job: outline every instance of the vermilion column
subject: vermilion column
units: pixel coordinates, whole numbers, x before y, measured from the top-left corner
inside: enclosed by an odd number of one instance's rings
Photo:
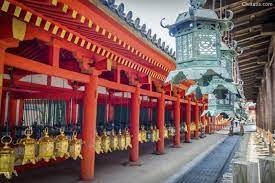
[[[201,116],[201,120],[203,125],[205,129],[205,133],[206,133],[206,126],[205,126],[206,124],[205,124],[205,115]],[[201,112],[203,113],[205,109],[205,104],[203,104],[203,106],[202,106],[202,111]],[[201,114],[200,115],[201,115]]]
[[[195,134],[195,138],[199,138],[199,104],[200,103],[196,102],[195,109],[195,123],[196,127]]]
[[[191,100],[192,99],[188,98],[188,101],[186,105],[186,121],[187,131],[185,137],[185,142],[190,143],[191,129],[190,131],[191,119]]]
[[[69,100],[67,101],[66,102],[66,124],[69,124],[71,121],[71,101],[73,100]]]
[[[207,129],[207,133],[209,133],[210,135],[211,131],[211,123],[210,125],[211,121],[211,117],[207,117],[207,124],[208,122]]]
[[[77,103],[75,99],[73,99],[72,102],[72,107],[71,111],[72,109],[72,113],[71,120],[74,125],[75,124],[77,123]]]
[[[97,104],[97,95],[98,77],[97,75],[93,75],[91,76],[90,77],[90,82],[85,85],[84,100],[83,118],[82,135],[83,142],[82,149],[82,154],[83,158],[81,161],[81,178],[84,180],[92,180],[94,177],[95,155],[95,140],[96,126]]]
[[[134,93],[132,93],[131,100],[131,115],[130,128],[132,148],[130,150],[130,161],[133,162],[137,162],[139,159],[139,138],[138,140],[139,132],[139,125],[140,107],[140,89],[138,85]]]
[[[159,130],[159,141],[157,142],[156,149],[156,154],[163,154],[164,152],[164,146],[165,148],[164,139],[164,128],[165,112],[165,95],[163,91],[161,95],[161,96],[158,100],[157,118],[157,126]]]
[[[5,95],[2,96],[1,105],[1,125],[0,126],[3,127],[4,126],[6,121],[4,120],[6,120],[5,117],[5,113],[6,107],[5,109],[6,105],[6,99]]]
[[[22,98],[19,103],[19,109],[18,113],[19,111],[18,118],[19,125],[22,125],[23,116],[24,112],[24,101]]]
[[[2,48],[0,48],[0,102],[1,106],[0,104],[1,119],[4,119],[5,113],[5,109],[3,109],[1,108],[5,106],[5,100],[1,101],[3,100],[1,99],[5,97],[2,97],[3,82],[4,70],[4,62],[5,50]],[[4,124],[4,121],[2,121],[2,124]]]
[[[9,112],[8,110],[9,114],[8,112],[9,119],[8,117],[9,125],[9,126],[12,130],[16,125],[16,121],[17,123],[16,119],[17,111],[17,100],[18,99],[14,98],[15,97],[11,95],[9,99]]]
[[[107,117],[107,122],[113,121],[114,117],[114,105],[112,105],[111,100],[112,102],[112,97],[114,94],[114,92],[113,91],[109,91],[109,95],[107,105],[106,103],[106,108],[105,113],[107,114],[105,114]]]
[[[174,109],[174,119],[175,131],[176,131],[174,139],[174,147],[180,147],[180,95],[177,96],[177,101],[175,102]]]

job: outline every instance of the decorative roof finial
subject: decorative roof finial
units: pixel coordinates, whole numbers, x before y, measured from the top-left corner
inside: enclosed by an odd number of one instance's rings
[[[200,8],[204,6],[206,2],[206,0],[190,0],[190,2],[191,8],[195,10]]]

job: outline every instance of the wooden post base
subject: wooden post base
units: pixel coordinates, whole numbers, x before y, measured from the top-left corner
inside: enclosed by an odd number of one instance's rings
[[[237,162],[234,162],[233,167],[233,183],[259,183],[258,167],[258,163],[245,161],[241,161]]]

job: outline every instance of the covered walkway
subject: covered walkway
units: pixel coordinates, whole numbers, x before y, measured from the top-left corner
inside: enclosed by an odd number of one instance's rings
[[[189,163],[201,154],[207,152],[208,148],[221,142],[227,135],[216,134],[212,134],[203,139],[197,140],[192,140],[192,143],[186,144],[181,144],[182,148],[171,148],[171,142],[166,143],[165,155],[157,156],[151,153],[153,152],[152,144],[141,144],[140,161],[143,166],[124,166],[123,163],[127,162],[127,151],[99,155],[96,158],[95,183],[130,183],[136,183],[145,182],[156,183],[163,182],[170,176],[184,168],[188,169]],[[79,161],[68,161],[48,167],[42,167],[23,172],[21,175],[15,178],[15,182],[28,183],[34,183],[38,182],[43,183],[53,182],[64,183],[71,183],[80,181],[78,171],[79,173]]]

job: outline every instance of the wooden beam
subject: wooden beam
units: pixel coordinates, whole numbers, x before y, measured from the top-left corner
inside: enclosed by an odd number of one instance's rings
[[[263,36],[264,37],[259,37],[252,40],[250,40],[242,42],[241,39],[239,42],[238,40],[238,45],[244,48],[246,47],[250,47],[258,44],[264,43],[270,41],[270,38]]]
[[[241,55],[241,57],[239,57],[240,61],[242,58],[246,58],[248,56],[252,56],[253,55],[254,56],[256,54],[260,56],[261,55],[263,55],[258,53],[260,53],[267,54],[268,48],[263,48],[261,49],[257,49],[246,53]]]
[[[262,26],[262,30],[261,35],[270,36],[275,35],[275,28],[274,23],[267,23],[269,24],[265,24]]]
[[[259,31],[255,31],[257,32],[249,32],[242,34],[238,36],[238,34],[237,34],[234,36],[237,41],[244,41],[256,38],[260,36],[261,36],[261,32]]]
[[[267,53],[265,50],[260,52],[255,52],[240,56],[241,57],[238,57],[239,60],[246,59],[256,56],[260,56],[268,54]]]
[[[242,75],[253,72],[256,74],[255,72],[258,71],[262,70],[263,72],[263,67],[259,68],[260,67],[252,69],[251,69],[243,71],[240,71],[240,73],[244,74]],[[257,72],[257,74],[258,74],[258,73]]]
[[[256,62],[258,65],[264,65],[268,63],[268,61],[260,61]]]
[[[255,57],[251,57],[246,59],[239,59],[238,63],[240,64],[249,62],[253,62],[258,60],[258,58],[256,55]]]
[[[229,7],[238,6],[242,3],[240,2],[246,1],[244,0],[227,0],[226,3],[223,1],[222,2],[222,6],[221,8],[220,5],[220,0],[218,1],[216,1],[215,7],[216,9],[214,10],[219,11],[220,9],[220,7],[223,11],[223,9],[228,9]]]
[[[273,13],[274,9],[275,9],[274,6],[269,7],[263,6],[247,6],[245,10],[237,13],[233,15],[235,16],[233,17],[237,17],[234,19],[234,23],[235,23],[247,18],[251,19],[252,17],[265,16],[269,12]],[[272,0],[268,0],[270,1],[266,1],[265,3],[269,3],[274,1]],[[259,15],[262,14],[265,13],[265,15]]]
[[[236,24],[234,30],[233,28],[233,32],[235,32],[246,29],[249,29],[253,27],[258,26],[263,24],[263,22],[272,22],[271,19],[272,21],[275,17],[275,15],[273,14],[269,14],[271,15],[263,16],[261,17],[256,19],[256,20],[247,21],[247,23],[241,24]]]
[[[257,65],[257,63],[255,62],[248,62],[244,64],[239,64],[239,68],[245,68],[251,66]]]
[[[18,56],[9,53],[5,53],[5,65],[9,66],[28,71],[37,73],[44,74],[51,76],[54,76],[66,79],[80,82],[84,83],[88,83],[89,81],[89,76],[84,74],[79,73],[63,69],[54,67],[46,64],[41,63],[28,59]]]

